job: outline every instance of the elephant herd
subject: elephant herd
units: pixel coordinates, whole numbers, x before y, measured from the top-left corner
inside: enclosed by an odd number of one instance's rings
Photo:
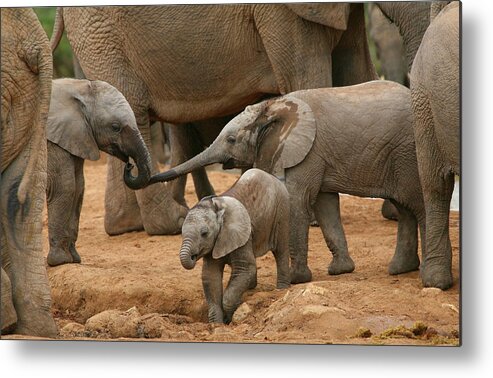
[[[183,241],[179,256],[184,269],[192,269],[198,259],[203,258],[202,280],[211,322],[229,322],[245,291],[256,286],[256,258],[272,250],[276,259],[278,288],[312,280],[307,261],[309,224],[314,215],[333,256],[328,274],[351,273],[354,269],[340,217],[339,193],[386,199],[398,214],[397,243],[388,273],[398,274],[419,269],[423,286],[447,289],[453,285],[448,219],[455,174],[460,176],[459,40],[460,34],[460,2],[385,2],[371,4],[397,26],[405,53],[405,85],[378,79],[368,48],[364,3],[245,4],[58,8],[51,44],[31,8],[1,8],[2,100],[0,147],[1,332],[50,337],[56,336],[41,236],[43,208],[47,201],[50,250],[47,261],[51,266],[82,261],[75,247],[84,188],[83,160],[98,160],[100,150],[109,154],[105,200],[105,229],[109,236],[142,229],[152,236],[182,233]],[[53,79],[52,54],[64,31],[87,79]],[[170,123],[171,169],[160,174],[153,151],[150,124],[155,121]],[[216,196],[204,169],[211,163],[222,163],[224,169],[241,168],[244,174],[227,192]],[[199,203],[189,210],[184,198],[186,174],[192,174]],[[225,263],[232,266],[232,276],[223,291],[222,279]],[[418,230],[421,240],[421,262],[418,253]]]

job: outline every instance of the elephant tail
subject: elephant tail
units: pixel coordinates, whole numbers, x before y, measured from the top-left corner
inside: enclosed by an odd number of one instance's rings
[[[57,7],[53,31],[50,42],[51,46],[51,51],[53,52],[57,47],[62,37],[64,30],[63,8],[61,7]]]
[[[26,168],[18,188],[17,197],[20,204],[24,204],[27,194],[30,189],[31,180],[34,175],[38,161],[38,159],[42,158],[46,159],[46,124],[48,116],[51,96],[53,69],[52,55],[47,40],[43,43],[40,43],[40,48],[35,52],[29,51],[25,53],[32,56],[26,56],[25,59],[32,64],[36,62],[35,66],[30,66],[32,71],[38,74],[39,83],[39,87],[37,95],[38,106],[38,110],[33,126],[33,133],[30,142],[30,150],[29,157]]]

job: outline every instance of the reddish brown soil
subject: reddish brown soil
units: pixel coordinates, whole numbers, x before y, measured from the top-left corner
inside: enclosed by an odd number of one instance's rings
[[[103,226],[106,167],[103,163],[87,163],[85,168],[86,192],[81,217],[78,249],[83,263],[48,268],[53,300],[53,309],[60,332],[60,338],[81,339],[86,338],[173,341],[198,341],[373,344],[438,344],[457,345],[459,328],[459,212],[452,212],[450,225],[453,250],[454,285],[450,290],[423,289],[417,272],[394,276],[388,275],[387,268],[395,247],[397,223],[383,218],[380,214],[381,200],[364,199],[347,196],[341,196],[342,216],[351,255],[357,267],[353,273],[330,277],[326,271],[331,258],[319,227],[310,227],[309,265],[313,273],[313,282],[281,290],[275,288],[275,266],[272,253],[258,259],[258,287],[246,294],[231,326],[207,324],[205,303],[201,283],[201,261],[192,272],[182,268],[178,258],[181,236],[149,236],[143,231],[112,237],[107,236]],[[212,171],[209,176],[218,193],[229,187],[238,175]],[[188,203],[192,205],[197,201],[189,179],[186,194]],[[44,249],[47,254],[48,244],[46,236]]]

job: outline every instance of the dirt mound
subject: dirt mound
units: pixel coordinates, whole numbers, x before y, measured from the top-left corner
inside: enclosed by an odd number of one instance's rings
[[[394,276],[388,276],[387,269],[395,248],[397,223],[383,219],[380,213],[382,201],[341,196],[341,211],[351,256],[357,265],[354,273],[337,276],[326,275],[331,256],[319,228],[311,227],[309,238],[309,264],[313,274],[313,282],[280,290],[276,289],[275,261],[271,253],[258,259],[258,286],[244,295],[244,304],[236,311],[231,326],[207,324],[207,311],[201,283],[201,261],[193,271],[182,269],[178,256],[182,236],[149,236],[144,231],[109,237],[103,230],[106,165],[87,162],[85,167],[86,190],[77,245],[83,263],[48,268],[53,300],[53,309],[60,331],[60,338],[79,339],[108,339],[176,341],[278,342],[286,343],[456,344],[459,327],[458,242],[459,225],[457,212],[451,212],[451,233],[453,252],[454,287],[444,292],[437,289],[422,289],[418,272]],[[239,175],[213,171],[209,175],[218,194],[232,185]],[[192,205],[197,201],[190,181],[186,193],[188,203]],[[430,332],[415,335],[412,330],[417,321]],[[45,223],[45,254],[48,250],[47,232]],[[226,268],[225,283],[230,274]]]

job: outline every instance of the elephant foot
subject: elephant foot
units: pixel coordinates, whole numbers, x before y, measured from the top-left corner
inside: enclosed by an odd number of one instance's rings
[[[417,254],[413,253],[409,258],[407,254],[405,257],[401,256],[394,255],[394,256],[389,265],[388,271],[390,275],[395,275],[409,272],[418,270],[420,265],[420,261]]]
[[[188,211],[187,207],[182,207],[179,214],[171,214],[171,211],[166,215],[168,218],[172,217],[176,220],[168,224],[164,224],[161,220],[162,220],[162,216],[156,216],[156,214],[150,214],[147,216],[143,217],[143,227],[147,234],[152,235],[175,235],[181,233],[181,229]]]
[[[328,274],[331,275],[336,275],[353,272],[355,268],[355,265],[353,261],[349,255],[347,255],[342,257],[338,257],[334,256],[328,268]]]
[[[450,288],[453,284],[453,279],[451,269],[441,265],[424,265],[421,270],[421,276],[422,282],[424,287],[434,287],[443,290]]]
[[[72,263],[81,263],[81,258],[75,247],[75,244],[73,243],[72,242],[69,248],[70,255],[72,256]]]
[[[73,262],[73,260],[72,256],[69,252],[64,250],[60,248],[50,248],[49,254],[48,254],[47,258],[47,262],[49,266],[56,266]]]
[[[381,212],[384,218],[397,221],[399,218],[399,212],[395,206],[389,200],[385,200],[383,203],[382,207]]]
[[[310,270],[307,265],[302,266],[292,267],[290,272],[291,282],[293,284],[309,282],[312,280],[312,274]]]
[[[55,338],[58,334],[58,330],[50,311],[46,311],[45,313],[36,317],[36,319],[30,318],[28,323],[19,322],[14,332],[18,334],[33,336]]]
[[[209,307],[208,313],[208,317],[209,323],[220,323],[220,324],[224,323],[224,316],[222,308],[216,305],[214,305]]]
[[[255,289],[257,285],[257,274],[255,274],[250,280],[248,287],[249,290]]]
[[[133,214],[129,214],[118,216],[110,215],[106,211],[104,223],[105,230],[108,235],[113,236],[135,231],[141,231],[145,229],[140,216],[140,212],[138,215]]]
[[[288,282],[277,282],[276,288],[279,289],[286,289],[290,287],[290,283]]]

